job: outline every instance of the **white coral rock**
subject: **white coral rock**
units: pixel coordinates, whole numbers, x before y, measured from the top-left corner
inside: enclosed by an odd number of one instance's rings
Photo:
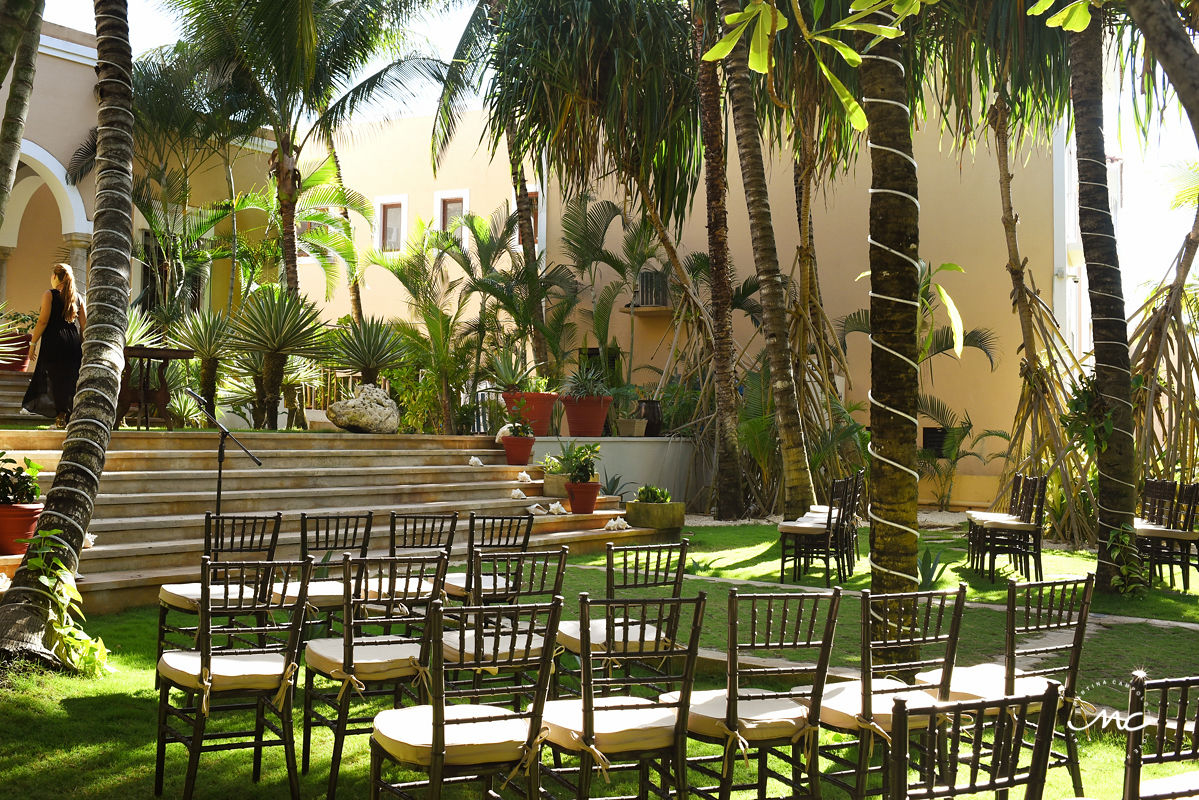
[[[530,475],[526,471],[522,471],[518,473],[516,480],[521,483],[531,483],[532,479]]]
[[[341,428],[353,432],[378,433],[390,434],[396,433],[399,427],[400,415],[396,404],[385,391],[372,384],[362,384],[357,390],[354,397],[339,401],[330,405],[327,412],[329,421]]]
[[[479,467],[484,466],[483,461],[477,456],[471,456],[468,462],[469,465],[473,467]]]
[[[6,592],[11,585],[11,580],[6,574],[0,573],[0,592]]]
[[[511,424],[506,424],[502,427],[501,427],[497,433],[495,440],[497,444],[502,444],[502,439],[506,436],[510,435]]]
[[[526,499],[527,497],[523,491],[517,488],[513,488],[511,492],[511,498],[517,500]]]
[[[96,535],[91,533],[85,533],[84,539],[83,548],[89,548],[94,546],[96,539]]]

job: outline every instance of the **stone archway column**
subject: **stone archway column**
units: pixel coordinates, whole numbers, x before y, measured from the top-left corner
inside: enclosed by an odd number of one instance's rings
[[[16,247],[6,246],[0,246],[0,302],[7,300],[7,283],[8,261]]]
[[[88,266],[88,256],[92,238],[90,233],[71,233],[63,235],[64,240],[70,252],[69,261],[79,286],[79,291],[82,296],[86,296],[89,281]]]

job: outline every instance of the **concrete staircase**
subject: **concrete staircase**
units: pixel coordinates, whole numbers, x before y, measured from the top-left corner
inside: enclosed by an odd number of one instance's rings
[[[299,513],[374,512],[373,551],[386,553],[388,538],[388,513],[468,512],[517,514],[536,501],[547,507],[555,498],[543,498],[539,469],[506,466],[502,449],[489,436],[383,436],[336,433],[244,433],[237,436],[264,461],[261,469],[230,444],[225,461],[222,510],[228,513],[283,513],[279,556],[299,556]],[[82,553],[80,586],[88,613],[102,613],[155,602],[159,584],[196,579],[203,546],[203,514],[214,508],[217,436],[212,433],[118,431],[112,438],[91,528],[97,544]],[[572,554],[602,549],[607,541],[642,542],[655,540],[656,532],[644,528],[615,532],[602,530],[609,519],[622,514],[616,497],[601,497],[595,514],[536,517],[531,546],[537,549],[570,545]],[[63,431],[0,430],[1,447],[19,456],[26,455],[44,467],[43,490],[51,486],[64,435]],[[0,556],[0,571],[13,571],[20,558]],[[535,482],[518,483],[517,474],[525,468]],[[515,501],[509,495],[519,487],[529,498]],[[468,466],[470,456],[478,456],[485,466]],[[465,537],[465,519],[459,529]]]
[[[0,370],[0,428],[7,426],[20,426],[43,425],[52,421],[42,417],[25,415],[20,413],[21,402],[28,387],[32,373]],[[0,449],[6,449],[6,438],[0,430]]]

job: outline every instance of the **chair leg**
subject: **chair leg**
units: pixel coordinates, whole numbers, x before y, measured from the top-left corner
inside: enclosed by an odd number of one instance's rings
[[[187,742],[188,750],[188,764],[185,779],[183,800],[191,800],[198,771],[198,764],[203,742],[207,718],[200,709],[200,700],[197,696],[197,706],[194,713],[191,739]]]
[[[766,800],[767,796],[767,785],[768,771],[767,750],[761,747],[757,752],[757,783],[757,800]]]
[[[163,792],[164,782],[167,710],[169,702],[170,687],[163,682],[159,688],[158,722],[155,772],[154,795],[161,796]]]
[[[253,756],[252,781],[257,784],[260,780],[265,722],[265,699],[261,696],[256,700],[255,719],[255,742]]]
[[[294,737],[293,704],[293,698],[290,692],[284,700],[282,709],[279,710],[280,724],[282,731],[283,744],[288,775],[291,800],[300,800],[300,789]]]
[[[351,696],[351,691],[343,691],[338,703],[337,716],[334,731],[334,739],[326,800],[334,800],[339,776],[340,762],[342,755],[348,719]]]
[[[649,800],[650,791],[649,789],[652,779],[651,760],[647,758],[640,758],[638,765],[638,787],[637,796],[638,800]]]
[[[576,800],[589,800],[591,795],[590,790],[591,778],[595,767],[591,754],[586,751],[579,752],[579,775],[576,787]]]
[[[372,737],[370,744],[370,751],[371,757],[370,761],[369,782],[369,800],[379,800],[380,796],[380,790],[381,774],[383,758],[383,751],[375,742]]]
[[[1068,761],[1067,767],[1071,775],[1074,793],[1077,798],[1085,795],[1081,772],[1077,740],[1076,736],[1072,728],[1067,724],[1064,729]]]
[[[313,690],[314,674],[311,669],[305,668],[304,695],[302,710],[302,739],[301,772],[306,775],[309,771],[313,714]]]

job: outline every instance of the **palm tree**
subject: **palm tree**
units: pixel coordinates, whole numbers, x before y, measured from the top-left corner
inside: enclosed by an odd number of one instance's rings
[[[208,413],[215,416],[215,401],[218,379],[219,362],[227,356],[230,337],[230,323],[227,315],[209,310],[201,310],[187,315],[171,333],[171,340],[173,344],[192,350],[200,361],[200,370],[199,374],[200,394],[204,399],[205,407]]]
[[[355,84],[351,83],[390,39],[389,26],[396,18],[395,4],[382,0],[348,0],[344,2],[324,2],[320,0],[169,0],[168,6],[180,15],[184,33],[209,65],[229,64],[251,89],[274,136],[275,147],[270,160],[281,224],[281,242],[287,291],[299,297],[295,210],[304,185],[298,164],[305,146],[313,140],[328,143],[329,136],[359,107],[382,94],[394,100],[410,97],[418,78],[437,78],[440,73],[430,60],[400,58],[385,65]]]
[[[97,38],[98,154],[105,167],[98,175],[91,266],[87,300],[89,323],[84,332],[83,359],[76,397],[55,478],[38,523],[39,530],[56,532],[43,556],[48,564],[57,558],[67,569],[57,572],[55,581],[68,579],[77,566],[98,489],[115,414],[124,349],[132,233],[132,57],[128,35],[128,18],[126,0],[95,0]],[[57,665],[59,661],[46,647],[47,639],[59,636],[51,623],[63,621],[50,602],[50,596],[40,579],[45,575],[25,557],[0,605],[0,661],[34,660]],[[50,590],[59,593],[57,582]]]
[[[0,36],[0,55],[8,45],[12,34],[17,32],[21,33],[15,54],[9,93],[5,108],[3,123],[0,127],[0,225],[4,220],[8,201],[16,174],[26,118],[32,93],[42,22],[42,16],[45,0],[36,0],[27,12],[27,21],[21,26]],[[8,6],[20,6],[23,4],[13,3]]]
[[[1129,346],[1120,268],[1107,184],[1107,165],[1103,135],[1103,36],[1101,18],[1095,17],[1085,30],[1070,35],[1071,94],[1074,112],[1078,184],[1079,222],[1086,265],[1094,336],[1095,381],[1100,413],[1111,416],[1111,433],[1098,451],[1098,547],[1097,589],[1108,591],[1138,589],[1140,558],[1131,529],[1137,494],[1136,444],[1133,435]],[[1115,580],[1123,572],[1133,580]]]

